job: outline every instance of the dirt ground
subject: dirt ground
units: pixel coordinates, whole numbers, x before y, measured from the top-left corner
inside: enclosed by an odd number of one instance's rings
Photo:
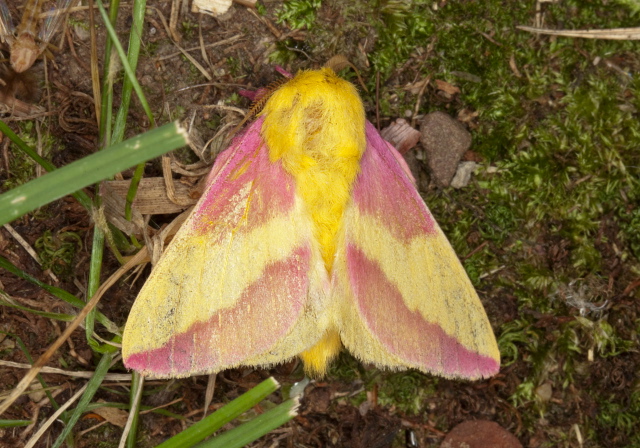
[[[380,49],[385,28],[373,22],[367,8],[390,10],[403,3],[412,15],[447,9],[449,2],[324,2],[313,17],[317,25],[295,29],[292,20],[281,22],[283,2],[267,0],[257,11],[237,4],[219,20],[182,8],[174,32],[170,30],[171,1],[148,0],[137,76],[159,125],[178,119],[188,126],[194,147],[175,152],[181,164],[210,164],[228,142],[221,131],[238,123],[251,103],[240,90],[255,90],[279,80],[276,63],[293,73],[302,68],[318,68],[334,54],[345,54],[360,70],[369,91],[363,94],[369,120],[384,127],[400,116],[415,124],[427,113],[440,109],[459,120],[475,140],[465,159],[511,172],[503,203],[491,199],[501,191],[487,173],[462,190],[442,189],[433,184],[420,144],[407,155],[422,193],[463,260],[485,306],[500,345],[504,364],[496,377],[474,382],[448,380],[411,372],[382,372],[343,353],[327,376],[307,388],[298,417],[251,445],[258,447],[437,447],[458,423],[474,420],[494,421],[528,447],[640,447],[636,430],[640,413],[640,359],[636,338],[640,327],[638,243],[635,230],[640,228],[638,183],[614,188],[628,196],[622,207],[608,209],[604,201],[587,232],[561,233],[569,225],[545,208],[536,222],[523,219],[529,192],[544,189],[532,181],[529,187],[516,183],[540,175],[545,183],[561,182],[567,155],[558,149],[547,166],[532,157],[527,167],[540,166],[542,174],[523,171],[516,158],[544,140],[543,135],[517,140],[515,128],[500,142],[504,120],[490,101],[521,104],[518,121],[553,128],[545,119],[573,106],[562,101],[568,91],[597,70],[608,70],[606,77],[620,76],[614,69],[594,68],[594,55],[606,54],[607,61],[634,77],[614,100],[630,105],[629,116],[638,119],[638,57],[627,47],[597,52],[580,41],[559,49],[544,47],[547,41],[526,37],[539,58],[548,61],[543,89],[516,92],[512,102],[496,83],[482,92],[473,81],[441,84],[441,60],[464,57],[464,47],[479,68],[493,57],[489,51],[505,51],[497,24],[492,32],[476,31],[477,49],[465,41],[443,44],[444,40],[404,34],[416,48],[387,63]],[[72,13],[64,35],[56,34],[53,60],[41,61],[3,91],[2,95],[39,108],[2,116],[15,132],[60,167],[95,152],[100,146],[91,79],[91,46],[87,8]],[[94,223],[87,211],[69,196],[11,223],[21,242],[5,228],[0,229],[0,255],[34,278],[85,299],[89,275]],[[209,377],[146,382],[142,403],[171,413],[144,413],[139,422],[137,447],[155,446],[201,418]],[[66,327],[67,323],[15,307],[1,306],[0,315],[0,390],[6,395],[27,371],[5,362],[26,363],[38,358]],[[79,420],[73,431],[76,447],[118,446],[130,384],[107,377],[91,402],[121,403],[120,414],[106,416],[92,409]],[[303,378],[302,365],[293,361],[269,370],[235,369],[218,374],[210,410],[215,410],[271,375],[287,386]],[[20,447],[55,410],[41,390],[20,397],[1,418],[34,421],[35,425],[13,428],[0,427],[0,446]],[[77,310],[28,281],[0,267],[0,287],[16,304],[43,312],[74,314]],[[46,365],[67,372],[92,372],[101,356],[88,345],[84,329],[77,329]],[[114,285],[99,304],[99,310],[121,328],[149,269],[148,265],[139,277],[131,276]],[[4,138],[0,145],[0,192],[41,174]],[[57,403],[64,404],[87,380],[62,373],[41,374]],[[492,2],[477,23],[491,23],[501,7],[519,9],[518,23],[530,24],[536,12],[533,4],[521,8],[511,2]],[[632,178],[638,174],[640,136],[626,138],[621,158]],[[127,121],[126,138],[149,129],[149,121],[135,97]],[[500,56],[505,69],[534,84],[533,63]],[[438,30],[459,16],[468,21],[480,2],[462,1],[455,11],[440,19]],[[131,23],[131,4],[122,4],[116,28],[125,48]],[[555,59],[562,52],[586,53],[584,69],[567,68]],[[121,266],[115,256],[106,248],[101,277],[103,281]],[[64,427],[55,422],[35,446],[49,447]],[[105,30],[97,24],[98,63],[103,65]],[[278,392],[250,413],[257,415],[283,399]],[[596,175],[572,176],[570,189],[595,181]],[[145,178],[163,175],[159,161],[146,164]],[[580,264],[584,238],[597,264]],[[157,228],[170,222],[176,214],[154,215],[150,224]],[[25,248],[52,256],[44,269]],[[571,87],[565,86],[556,72],[574,70]],[[120,101],[122,74],[118,72],[114,86],[114,105]],[[192,188],[199,177],[175,174],[175,179]],[[590,2],[569,2],[568,13],[583,6],[597,8]],[[623,130],[612,133],[612,148],[628,135]],[[122,375],[127,372],[119,360],[108,372]],[[114,336],[98,324],[95,331],[107,340]],[[610,26],[605,20],[586,23],[595,29]],[[184,49],[203,67],[199,70],[177,47]],[[554,204],[554,197],[535,198],[536,204]],[[563,25],[557,15],[546,17],[556,28]],[[476,101],[483,101],[487,108],[477,116]],[[5,66],[0,77],[15,79]],[[414,17],[404,19],[410,31]],[[578,139],[582,131],[566,130]],[[604,181],[592,189],[606,190]],[[21,13],[10,5],[15,18]]]

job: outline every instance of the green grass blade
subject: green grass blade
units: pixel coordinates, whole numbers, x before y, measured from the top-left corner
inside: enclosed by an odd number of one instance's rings
[[[70,417],[67,424],[52,446],[52,448],[56,448],[60,447],[72,430],[79,418],[84,413],[86,408],[102,383],[116,354],[117,353],[108,353],[103,355],[100,361],[87,385],[87,387]]]
[[[197,445],[196,448],[240,448],[256,440],[271,431],[281,426],[296,416],[299,405],[298,397],[288,400],[259,416],[244,424],[226,432],[210,440]]]
[[[33,210],[50,202],[89,185],[108,178],[143,161],[156,157],[186,144],[187,140],[185,131],[176,123],[171,123],[108,148],[77,161],[18,187],[0,196],[0,225],[7,223]]]
[[[135,199],[137,192],[139,184],[144,173],[144,164],[139,164],[136,168],[131,180],[130,187],[127,193],[125,207],[125,219],[131,220],[132,214],[132,205]]]
[[[155,120],[145,96],[140,85],[136,79],[134,71],[129,63],[128,59],[113,27],[101,0],[95,0],[108,33],[119,56],[123,67],[127,76],[133,87],[149,120],[151,127],[155,127]]]
[[[66,322],[70,322],[74,320],[76,316],[68,314],[41,311],[20,305],[12,303],[6,300],[3,291],[0,291],[0,306],[5,306],[24,311],[46,318]]]
[[[136,70],[142,41],[142,34],[146,9],[146,0],[135,0],[133,5],[132,24],[130,33],[127,60],[133,74]],[[116,116],[111,142],[116,143],[122,140],[127,124],[127,118],[130,104],[131,96],[134,86],[134,80],[129,77],[124,77],[122,89],[120,107]]]
[[[100,285],[100,277],[104,248],[104,243],[105,237],[103,232],[99,226],[95,226],[94,230],[89,275],[89,279],[87,289],[87,297],[92,297],[96,292]],[[97,308],[95,308],[90,311],[85,320],[85,335],[88,342],[91,346],[100,345],[93,337],[94,326],[97,314]],[[95,200],[100,201],[98,195]]]
[[[30,147],[18,136],[14,133],[8,125],[1,120],[0,121],[0,132],[4,134],[21,150],[48,172],[54,171],[58,168],[49,161],[37,154],[37,152]],[[73,192],[73,195],[88,211],[91,207],[91,200],[89,196],[82,191]]]
[[[133,7],[133,17],[129,40],[127,59],[131,68],[131,72],[135,74],[138,62],[142,40],[142,34],[146,9],[146,0],[135,0]],[[132,92],[135,86],[134,83],[137,79],[126,76],[123,82],[120,107],[116,116],[113,133],[111,137],[111,142],[115,143],[119,142],[123,139],[126,126]],[[126,198],[125,209],[125,219],[130,220],[132,213],[132,206],[137,190],[140,181],[144,173],[144,164],[139,164],[136,168],[135,172],[131,180],[129,191]],[[154,125],[152,113],[149,109],[147,113],[150,119],[150,124]]]
[[[114,76],[112,72],[112,63],[113,43],[107,35],[105,46],[103,69],[102,99],[101,104],[102,108],[100,116],[101,120],[99,128],[99,142],[104,146],[110,146],[110,140],[112,117],[113,91],[113,86]],[[112,27],[116,23],[120,0],[111,0],[109,8],[109,22]]]
[[[33,364],[33,360],[27,347],[19,336],[9,332],[4,332],[0,331],[0,333],[5,334],[13,338],[20,349],[23,353],[27,360],[29,364]],[[37,378],[43,390],[47,396],[53,408],[57,411],[60,407],[50,392],[49,387],[43,378],[41,374],[37,374]]]
[[[274,378],[270,377],[242,395],[199,422],[192,425],[192,426],[156,447],[157,448],[183,448],[190,447],[208,437],[224,425],[250,409],[279,388],[279,384]]]
[[[6,428],[17,427],[28,426],[33,423],[34,422],[32,422],[28,420],[0,420],[0,428]]]
[[[0,255],[0,267],[15,275],[36,285],[58,298],[80,309],[84,307],[86,303],[72,294],[63,289],[49,285],[33,277],[15,266],[8,260]],[[118,333],[118,326],[100,312],[97,312],[97,319],[110,333]]]

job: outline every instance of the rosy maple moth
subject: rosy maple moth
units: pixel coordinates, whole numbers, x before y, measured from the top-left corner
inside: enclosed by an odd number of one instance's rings
[[[124,366],[157,377],[178,377],[216,372],[238,366],[269,366],[300,356],[309,375],[322,375],[343,346],[363,362],[390,369],[412,368],[447,377],[476,379],[491,376],[499,370],[499,350],[483,307],[454,251],[418,193],[403,158],[365,118],[364,106],[354,86],[336,75],[330,68],[301,72],[273,92],[255,121],[218,157],[209,176],[205,192],[147,280],[133,306],[123,336]]]

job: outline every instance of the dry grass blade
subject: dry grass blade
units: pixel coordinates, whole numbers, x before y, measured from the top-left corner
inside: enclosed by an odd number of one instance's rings
[[[554,30],[523,26],[516,27],[521,30],[533,33],[566,37],[571,37],[593,39],[626,40],[640,40],[640,28],[623,28],[594,30]]]
[[[102,98],[100,89],[99,66],[97,47],[95,23],[95,17],[93,4],[93,0],[89,0],[90,35],[91,49],[91,71],[92,83],[93,99],[95,110],[96,120],[99,126],[100,122],[100,117],[102,105],[101,104]]]
[[[192,198],[190,196],[184,197],[184,195],[177,195],[176,190],[177,186],[174,182],[172,175],[171,158],[167,156],[162,156],[162,162],[163,176],[166,190],[165,191],[166,195],[171,202],[172,203],[180,207],[186,208],[191,205],[193,205],[196,201]]]
[[[142,234],[146,225],[142,214],[135,205],[135,201],[131,211],[132,213],[130,219],[125,218],[126,197],[131,181],[116,181],[103,182],[100,187],[100,194],[102,198],[102,204],[104,212],[104,217],[112,224],[124,232],[129,235],[138,235]],[[117,192],[109,185],[113,182],[118,183],[121,188]],[[136,195],[136,201],[139,201],[139,195]]]
[[[63,405],[44,422],[40,428],[30,439],[25,446],[25,448],[32,448],[37,442],[40,438],[66,409],[68,409],[84,392],[87,387],[86,383],[82,388],[81,388]]]
[[[137,388],[136,393],[135,399],[133,401],[133,406],[130,410],[125,426],[122,433],[118,448],[124,448],[125,446],[134,421],[139,411],[140,399],[143,389],[144,381],[144,377],[140,376],[140,383]]]
[[[208,379],[207,386],[205,393],[205,398],[203,410],[203,418],[207,416],[207,411],[212,401],[216,383],[217,373],[214,373],[209,375]]]
[[[361,76],[359,71],[355,65],[349,61],[347,57],[341,54],[333,56],[326,62],[324,66],[330,68],[336,72],[338,72],[347,67],[353,69],[358,79],[359,84],[365,92],[367,90],[366,86]]]
[[[124,265],[120,268],[100,287],[96,293],[80,312],[74,321],[70,323],[66,329],[58,339],[43,353],[30,370],[0,405],[0,415],[4,413],[27,388],[51,357],[70,336],[75,329],[81,324],[89,313],[97,304],[106,291],[122,277],[125,273],[144,260],[147,256],[147,251],[144,247]]]
[[[161,231],[153,237],[153,239],[144,238],[148,245],[146,247],[152,263],[155,266],[161,255],[166,242],[170,240],[177,232],[190,215],[194,207],[191,207],[179,215]]]
[[[200,72],[208,81],[212,81],[214,79],[205,68],[194,58],[174,40],[173,43],[180,51]],[[166,19],[160,10],[154,7],[149,6],[148,9],[153,11],[157,14],[161,21],[168,35],[173,37],[173,33],[171,33],[171,29],[166,20]]]
[[[43,367],[40,373],[45,373],[68,376],[74,378],[91,378],[94,373],[93,371],[71,371],[50,367]],[[110,373],[105,375],[105,379],[111,381],[131,381],[131,374],[118,374]],[[27,364],[9,361],[0,360],[0,366],[24,369],[29,369],[33,366]]]
[[[13,228],[10,224],[4,224],[3,228],[4,227],[30,256],[40,265],[42,265],[40,258],[35,251],[27,241],[17,232]],[[53,272],[49,271],[49,275],[55,283],[60,282]]]
[[[133,204],[134,208],[142,215],[167,214],[180,213],[189,206],[195,204],[198,198],[193,198],[191,192],[192,188],[180,182],[174,184],[174,194],[182,205],[178,205],[178,203],[171,201],[166,191],[164,178],[160,177],[154,177],[152,178],[145,178],[140,181],[138,193]],[[108,181],[103,183],[104,191],[100,194],[114,194],[118,197],[124,200],[130,184],[129,180],[122,181]],[[108,213],[109,217],[113,216]]]

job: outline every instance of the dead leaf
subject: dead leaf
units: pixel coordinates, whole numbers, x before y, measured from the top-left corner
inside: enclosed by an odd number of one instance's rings
[[[408,91],[413,94],[416,95],[420,93],[430,81],[430,77],[427,77],[423,79],[414,83],[408,85],[404,87],[404,90]]]
[[[384,139],[389,142],[402,154],[404,154],[414,147],[419,142],[421,135],[419,131],[411,127],[407,121],[401,118],[399,118],[381,131],[381,134]]]
[[[128,416],[127,412],[121,409],[113,407],[100,407],[93,410],[93,414],[94,413],[100,416],[110,423],[121,428],[123,428],[126,424]]]
[[[445,81],[441,80],[435,80],[436,85],[437,89],[443,91],[448,94],[451,95],[455,95],[460,93],[460,89],[457,87]]]
[[[479,112],[468,109],[464,109],[460,110],[457,117],[458,121],[462,122],[463,123],[470,123],[478,117],[478,113]]]

